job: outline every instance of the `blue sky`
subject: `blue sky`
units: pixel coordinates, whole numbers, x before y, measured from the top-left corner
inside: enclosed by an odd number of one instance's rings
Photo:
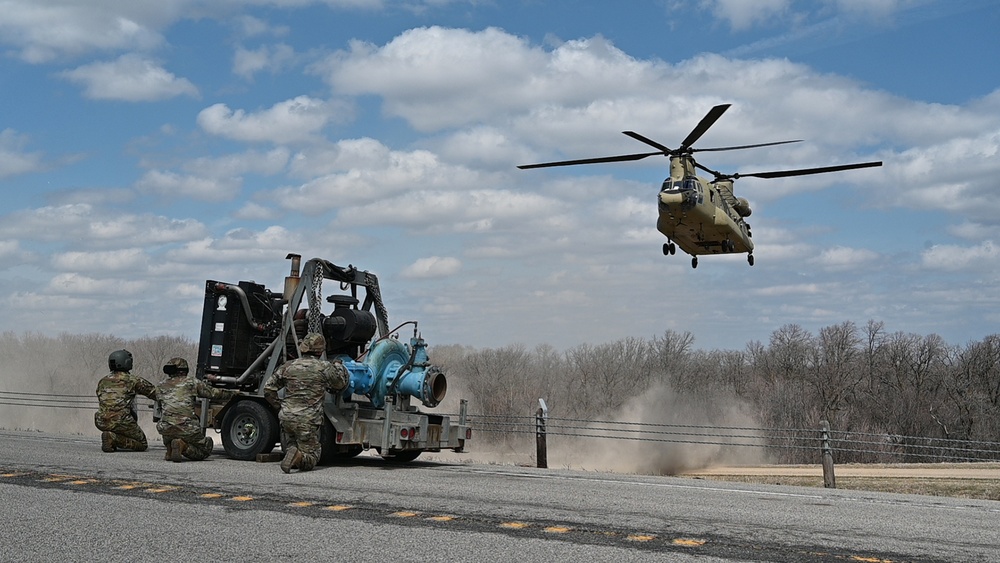
[[[289,251],[362,267],[379,275],[392,323],[416,319],[430,344],[571,346],[689,330],[700,348],[740,349],[791,322],[813,331],[846,321],[884,321],[887,330],[939,335],[957,345],[995,333],[1000,317],[1000,69],[1000,4],[985,0],[637,0],[633,2],[425,0],[210,0],[145,1],[5,0],[0,3],[0,269],[0,330],[197,337],[204,279],[248,280],[280,288]],[[656,192],[668,169],[666,160],[521,171],[516,164],[648,151],[620,132],[629,129],[675,147],[712,105],[733,105],[697,145],[707,147],[804,138],[801,144],[702,155],[699,161],[719,171],[750,172],[882,160],[884,167],[800,178],[738,180],[736,194],[751,200],[756,266],[748,267],[744,256],[703,257],[696,271],[685,256],[662,257],[656,225]]]

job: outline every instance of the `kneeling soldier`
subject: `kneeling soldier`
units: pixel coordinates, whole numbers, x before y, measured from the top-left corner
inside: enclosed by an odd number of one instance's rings
[[[182,456],[192,460],[203,460],[211,454],[214,444],[211,438],[205,436],[196,405],[198,397],[228,401],[239,392],[215,388],[189,376],[189,368],[186,360],[180,357],[171,359],[162,369],[167,376],[156,388],[156,396],[162,412],[157,428],[162,437],[167,449],[165,459],[176,462],[182,461]]]

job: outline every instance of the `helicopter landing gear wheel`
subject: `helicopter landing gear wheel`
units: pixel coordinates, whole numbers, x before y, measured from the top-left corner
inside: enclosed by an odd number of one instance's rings
[[[676,253],[676,246],[673,242],[669,243],[669,250],[671,255],[677,254]]]
[[[695,257],[692,257],[692,263],[691,261],[692,268],[697,268],[698,264],[698,259],[695,255]]]
[[[669,249],[669,245],[668,243],[664,243],[662,249],[662,250],[664,256],[668,256],[670,254]]]
[[[674,243],[670,242],[671,243],[664,243],[662,250],[664,256],[673,255],[676,253],[676,247]]]
[[[752,254],[748,254],[747,260],[749,265],[752,266],[754,265],[754,258]]]

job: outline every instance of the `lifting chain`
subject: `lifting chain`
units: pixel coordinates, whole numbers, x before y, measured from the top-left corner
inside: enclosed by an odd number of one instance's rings
[[[324,276],[323,265],[317,261],[313,273],[311,281],[308,316],[308,332],[322,334],[321,320],[322,281]]]
[[[366,285],[370,290],[374,297],[374,302],[376,314],[376,318],[378,325],[380,336],[386,336],[388,331],[388,313],[383,303],[377,277],[366,272]]]

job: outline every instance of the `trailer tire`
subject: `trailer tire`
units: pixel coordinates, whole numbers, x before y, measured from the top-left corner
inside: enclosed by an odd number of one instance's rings
[[[240,460],[255,460],[258,454],[271,452],[277,442],[280,431],[279,423],[276,415],[269,409],[256,401],[248,400],[243,400],[231,407],[223,417],[221,435],[224,448],[229,457]]]

